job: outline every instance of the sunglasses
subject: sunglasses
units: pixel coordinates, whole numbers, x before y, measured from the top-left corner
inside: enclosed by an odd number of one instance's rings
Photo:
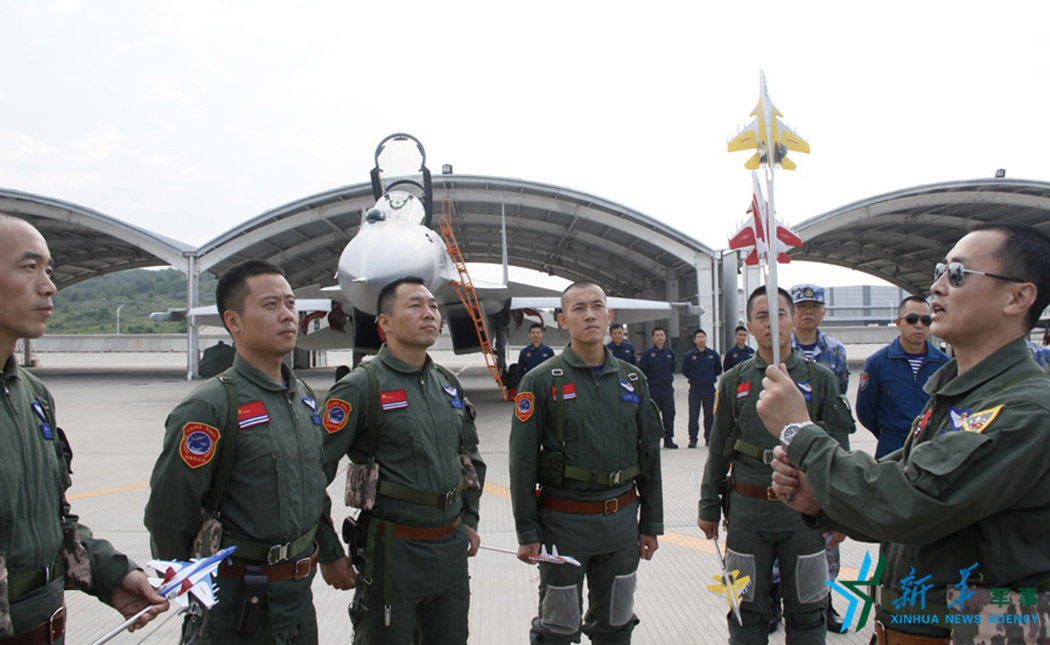
[[[960,262],[952,262],[947,264],[941,263],[936,264],[934,272],[934,282],[937,282],[946,272],[948,275],[948,282],[951,287],[961,287],[965,274],[976,274],[1008,281],[1023,283],[1029,281],[1018,278],[992,273],[969,269],[966,269]]]
[[[909,325],[914,325],[921,320],[923,326],[930,327],[932,320],[932,315],[924,315],[920,316],[914,313],[910,313],[902,319]]]

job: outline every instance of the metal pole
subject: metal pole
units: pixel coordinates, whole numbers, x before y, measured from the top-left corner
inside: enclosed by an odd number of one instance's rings
[[[121,303],[116,310],[116,335],[120,335],[120,313],[121,309],[126,305]]]

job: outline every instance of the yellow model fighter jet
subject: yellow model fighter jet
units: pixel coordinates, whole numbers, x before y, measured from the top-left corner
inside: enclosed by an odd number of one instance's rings
[[[810,145],[776,117],[783,116],[772,103],[768,94],[764,72],[760,72],[760,101],[750,116],[756,117],[735,136],[728,144],[728,150],[732,152],[751,149],[757,149],[756,153],[745,163],[745,167],[754,170],[762,164],[774,163],[786,170],[792,170],[797,167],[787,156],[788,150],[809,154]],[[770,150],[774,151],[771,159],[769,155]]]

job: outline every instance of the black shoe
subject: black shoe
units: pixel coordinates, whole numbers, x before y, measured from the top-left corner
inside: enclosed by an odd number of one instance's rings
[[[829,594],[827,606],[827,631],[835,633],[844,633],[848,630],[843,630],[843,620],[833,606],[830,594]]]
[[[694,439],[690,441],[688,445],[688,448],[696,448],[697,446],[697,441],[698,440]]]
[[[677,449],[679,446],[675,443],[672,441],[665,441],[664,444],[664,448],[667,449]]]

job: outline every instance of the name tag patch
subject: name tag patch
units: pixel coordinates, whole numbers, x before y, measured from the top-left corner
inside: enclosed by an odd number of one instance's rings
[[[41,403],[38,400],[31,403],[31,407],[34,412],[41,420],[40,430],[43,437],[48,440],[53,440],[53,432],[51,426],[48,422]]]
[[[621,399],[626,402],[639,403],[640,401],[638,395],[633,393],[627,392],[621,392]]]

